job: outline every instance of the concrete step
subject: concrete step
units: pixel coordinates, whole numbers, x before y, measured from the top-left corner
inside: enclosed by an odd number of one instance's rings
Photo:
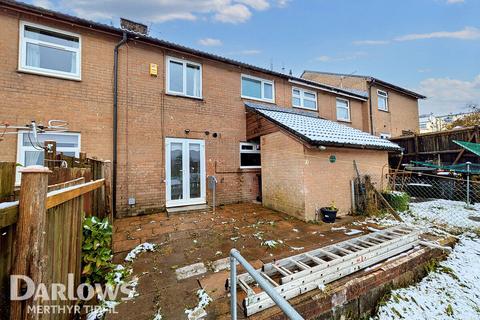
[[[167,208],[166,210],[168,215],[177,214],[189,213],[201,211],[211,211],[211,207],[210,206],[206,204],[201,204],[203,205],[194,205],[175,207]]]

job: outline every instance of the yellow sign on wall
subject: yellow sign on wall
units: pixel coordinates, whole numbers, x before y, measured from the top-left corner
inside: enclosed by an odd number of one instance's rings
[[[150,65],[149,72],[151,76],[157,76],[158,74],[158,65],[153,63],[150,63]]]

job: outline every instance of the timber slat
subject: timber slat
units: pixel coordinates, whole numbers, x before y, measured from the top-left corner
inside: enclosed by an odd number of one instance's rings
[[[47,195],[47,201],[46,205],[48,209],[52,208],[70,200],[85,194],[103,186],[105,182],[105,179],[101,179],[93,181],[81,185],[75,186],[68,188],[50,192]]]
[[[18,210],[19,206],[18,205],[18,201],[16,201],[12,203],[12,205],[5,208],[0,209],[0,229],[14,224],[17,222],[18,216]]]

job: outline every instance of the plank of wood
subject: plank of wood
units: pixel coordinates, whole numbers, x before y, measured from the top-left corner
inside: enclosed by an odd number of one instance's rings
[[[16,223],[18,218],[18,201],[16,201],[10,206],[0,209],[0,228],[3,228],[12,225]]]
[[[72,199],[80,196],[97,189],[103,186],[105,182],[105,179],[100,179],[93,181],[80,185],[75,186],[68,188],[50,192],[47,195],[47,200],[46,205],[48,209],[52,208],[56,206]]]

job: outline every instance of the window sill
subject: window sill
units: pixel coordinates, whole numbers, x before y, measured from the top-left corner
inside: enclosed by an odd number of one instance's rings
[[[250,97],[245,96],[241,95],[241,98],[244,99],[256,101],[268,103],[275,104],[275,100],[268,100],[256,98]]]
[[[339,122],[351,124],[353,122],[350,120],[337,119],[337,122]]]
[[[314,111],[314,112],[318,111],[318,108],[312,109],[299,106],[293,106],[292,104],[292,108],[304,110],[310,111]]]
[[[57,74],[53,73],[34,70],[24,69],[17,69],[17,73],[27,74],[34,75],[43,76],[47,77],[60,79],[74,81],[81,82],[82,80],[80,75],[80,77],[64,75]]]
[[[166,92],[166,95],[170,96],[175,97],[185,98],[200,101],[204,101],[203,97],[197,97],[185,95],[177,93]]]
[[[386,113],[391,113],[389,112],[391,111],[387,110],[378,109],[378,111]]]

